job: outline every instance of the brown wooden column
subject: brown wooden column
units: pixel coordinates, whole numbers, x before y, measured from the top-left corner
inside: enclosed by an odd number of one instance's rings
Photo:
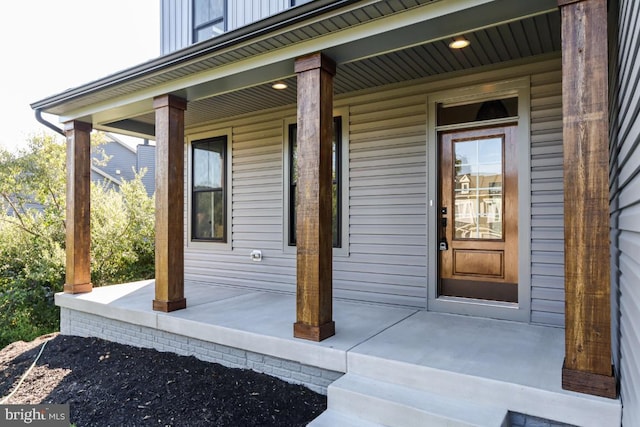
[[[92,291],[90,255],[90,175],[91,171],[90,136],[92,125],[88,123],[77,121],[64,122],[64,131],[66,136],[67,152],[66,162],[67,166],[66,237],[66,275],[64,287],[64,292],[74,294]]]
[[[297,120],[297,165],[298,165],[296,210],[297,282],[297,314],[294,326],[294,337],[320,341],[335,334],[335,325],[332,318],[332,191],[333,77],[335,73],[335,64],[330,58],[318,53],[296,59],[295,68],[297,75],[297,101],[298,105]]]
[[[186,100],[170,95],[155,97],[153,105],[156,112],[156,209],[155,266],[155,298],[153,302],[153,310],[168,312],[186,308],[186,301],[184,294],[184,207],[184,112],[186,108]]]
[[[562,384],[564,389],[614,398],[617,393],[612,367],[610,284],[608,106],[608,91],[607,0],[559,0],[562,23],[563,128],[564,154],[565,295],[565,359],[562,374]]]

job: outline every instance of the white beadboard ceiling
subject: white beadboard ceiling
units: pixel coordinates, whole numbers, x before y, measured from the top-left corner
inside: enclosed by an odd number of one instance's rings
[[[448,47],[449,39],[441,40],[348,63],[339,65],[334,81],[334,91],[336,95],[390,84],[419,79],[439,74],[465,70],[488,65],[540,55],[559,52],[561,47],[560,32],[560,17],[557,11],[476,31],[465,35],[472,45],[464,49],[454,51]],[[188,128],[197,124],[265,109],[294,104],[296,100],[296,77],[285,78],[288,89],[276,92],[268,85],[255,86],[196,101],[191,101],[185,114],[185,123]],[[131,121],[109,124],[113,126],[152,128],[155,118],[153,113],[136,117]]]

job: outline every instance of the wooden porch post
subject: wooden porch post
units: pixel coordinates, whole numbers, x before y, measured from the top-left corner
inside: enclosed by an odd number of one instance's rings
[[[335,334],[335,324],[332,317],[332,189],[333,77],[335,73],[335,64],[330,58],[318,53],[296,59],[295,67],[297,75],[297,145],[297,171],[296,219],[297,273],[297,314],[294,326],[294,337],[320,341]]]
[[[74,120],[64,123],[64,131],[66,135],[67,153],[66,163],[67,170],[66,239],[66,275],[64,287],[64,292],[74,294],[92,291],[90,256],[90,181],[91,167],[90,140],[91,124]]]
[[[565,275],[565,358],[562,374],[562,385],[564,389],[613,398],[617,396],[616,381],[612,371],[610,277],[608,109],[608,85],[607,0],[558,0],[561,9],[562,41],[564,175]]]
[[[184,220],[183,216],[184,192],[184,112],[186,108],[186,100],[171,95],[155,97],[153,105],[156,112],[156,211],[155,264],[155,297],[152,310],[168,312],[186,308],[186,300],[184,296]]]

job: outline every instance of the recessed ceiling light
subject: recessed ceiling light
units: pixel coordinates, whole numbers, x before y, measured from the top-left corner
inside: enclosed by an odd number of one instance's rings
[[[450,48],[455,49],[461,49],[466,47],[470,45],[470,41],[462,37],[456,37],[449,45]]]
[[[283,90],[287,88],[289,86],[283,82],[277,82],[272,85],[273,90],[274,89],[279,90]]]

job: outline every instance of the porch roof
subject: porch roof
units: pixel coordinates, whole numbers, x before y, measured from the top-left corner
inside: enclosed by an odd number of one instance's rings
[[[152,138],[155,134],[152,98],[170,93],[190,101],[185,117],[185,127],[258,110],[294,104],[296,95],[293,63],[296,57],[322,50],[339,64],[334,88],[336,95],[379,86],[559,51],[560,47],[559,18],[556,0],[465,0],[461,1],[435,0],[392,1],[316,0],[222,35],[78,87],[33,103],[31,108],[60,116],[61,122],[74,119],[91,123],[94,128]],[[453,51],[446,45],[459,33],[472,41],[471,46],[463,51]],[[290,88],[284,91],[271,90],[271,82],[284,80]]]
[[[291,332],[295,317],[295,295],[263,292],[192,283],[185,285],[186,298],[190,301],[188,309],[167,313],[152,311],[150,302],[153,297],[154,280],[95,288],[88,294],[56,294],[56,304],[69,309],[188,337],[336,371],[404,385],[417,388],[436,387],[439,394],[457,396],[473,402],[501,406],[508,410],[578,425],[618,425],[621,414],[620,401],[562,390],[560,370],[564,356],[564,334],[563,329],[386,306],[376,306],[343,301],[334,301],[334,313],[337,326],[336,335],[321,342],[315,342],[293,338]]]

